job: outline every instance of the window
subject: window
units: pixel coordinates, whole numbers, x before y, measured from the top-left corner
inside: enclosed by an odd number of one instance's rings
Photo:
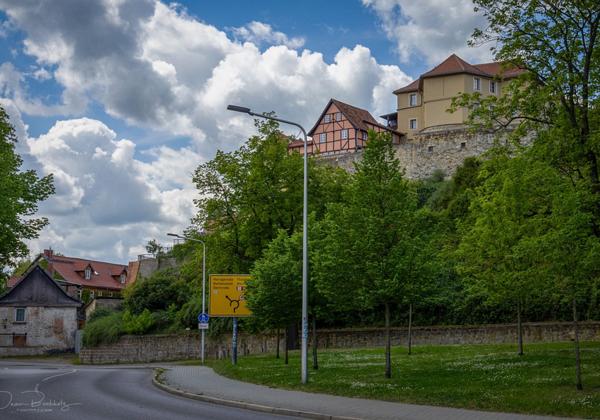
[[[362,132],[362,138],[363,140],[367,140],[368,136],[367,132]]]
[[[490,93],[496,93],[496,82],[494,81],[490,81],[489,89]]]
[[[412,106],[417,106],[417,94],[415,93],[413,93],[409,95],[409,105]]]
[[[466,142],[461,142],[460,147],[462,149],[466,149]]]
[[[25,322],[25,308],[23,307],[19,307],[15,308],[15,322]]]
[[[92,271],[91,267],[87,266],[84,273],[86,281],[91,279],[91,275]]]
[[[416,130],[417,128],[417,119],[410,119],[409,122],[409,128],[412,130]]]
[[[323,122],[326,123],[330,123],[331,121],[331,114],[326,114],[324,117]]]
[[[92,300],[95,298],[95,293],[93,289],[91,292],[90,290],[90,295],[89,295]]]
[[[123,272],[120,276],[120,283],[123,284],[125,283],[126,279],[126,274],[124,273]]]
[[[434,148],[433,146],[428,146],[428,152],[431,153],[433,152]]]
[[[335,115],[335,120],[337,121],[341,121],[342,117],[342,113],[341,112],[337,112]]]
[[[327,137],[326,133],[322,133],[319,135],[319,139],[320,143],[322,143],[326,142]]]
[[[342,131],[341,129],[341,138],[343,139],[347,139],[348,137],[348,131],[347,129],[343,129]]]
[[[478,77],[474,77],[473,82],[473,90],[476,91],[480,91],[481,89],[481,79]]]

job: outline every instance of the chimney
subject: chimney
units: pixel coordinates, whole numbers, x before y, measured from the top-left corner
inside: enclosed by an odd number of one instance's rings
[[[47,266],[46,270],[52,277],[54,274],[54,268],[52,262],[53,256],[53,252],[52,248],[48,248],[50,249],[44,249],[43,254],[44,259],[47,261]]]
[[[53,251],[52,248],[48,248],[50,249],[44,249],[43,253],[44,257],[48,259],[52,259],[53,255]]]

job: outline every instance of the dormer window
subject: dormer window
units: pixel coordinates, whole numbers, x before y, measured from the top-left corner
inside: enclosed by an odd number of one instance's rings
[[[84,273],[84,277],[86,280],[90,280],[91,279],[92,271],[91,267],[89,266],[85,269]]]
[[[120,283],[123,284],[125,283],[126,279],[126,275],[127,274],[123,273],[119,276]]]

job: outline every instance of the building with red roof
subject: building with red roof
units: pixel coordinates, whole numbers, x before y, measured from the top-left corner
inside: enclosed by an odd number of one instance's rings
[[[34,262],[38,262],[52,278],[66,290],[69,295],[81,297],[85,290],[89,291],[90,297],[100,296],[111,297],[119,297],[126,286],[134,282],[137,277],[139,262],[133,262],[128,265],[118,264],[55,254],[52,249],[45,249]],[[11,277],[8,282],[7,287],[12,288],[20,281],[20,277]]]
[[[396,113],[388,114],[382,117],[387,119],[389,124],[395,127],[399,130],[407,132],[408,137],[412,138],[417,133],[456,127],[463,127],[468,117],[468,109],[460,109],[453,113],[447,112],[451,105],[452,99],[463,93],[469,93],[478,92],[484,97],[492,95],[501,96],[503,87],[509,80],[522,74],[524,70],[495,62],[479,64],[471,64],[453,54],[441,63],[422,75],[416,80],[393,92],[397,97],[398,108]]]
[[[369,129],[378,132],[388,132],[397,144],[402,134],[394,129],[380,123],[366,110],[353,106],[332,98],[327,104],[316,122],[307,134],[313,139],[308,141],[307,154],[329,155],[352,152],[362,149],[366,142]],[[304,152],[304,140],[295,140],[288,144],[289,151]]]

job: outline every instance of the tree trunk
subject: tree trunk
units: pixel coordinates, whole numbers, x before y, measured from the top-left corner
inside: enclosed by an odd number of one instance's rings
[[[575,350],[576,372],[576,386],[577,390],[583,390],[581,375],[581,364],[580,355],[579,336],[577,314],[576,304],[576,300],[574,297],[573,302],[573,315],[574,337]]]
[[[313,334],[313,368],[314,370],[318,370],[318,359],[317,354],[318,348],[317,333],[316,316],[313,316],[312,320]]]
[[[288,330],[286,327],[284,335],[284,363],[287,365],[289,361],[288,356]]]
[[[409,313],[408,332],[408,355],[411,355],[412,345],[412,304],[413,303],[409,304]]]
[[[385,378],[391,378],[391,348],[390,325],[390,312],[389,305],[387,302],[385,305],[385,339],[386,343],[385,350]]]
[[[279,359],[280,357],[280,343],[281,335],[280,330],[281,329],[277,328],[276,333],[276,359]]]
[[[523,351],[523,340],[522,331],[521,310],[521,303],[519,300],[517,307],[517,317],[518,349],[518,355],[521,356],[524,354]]]

